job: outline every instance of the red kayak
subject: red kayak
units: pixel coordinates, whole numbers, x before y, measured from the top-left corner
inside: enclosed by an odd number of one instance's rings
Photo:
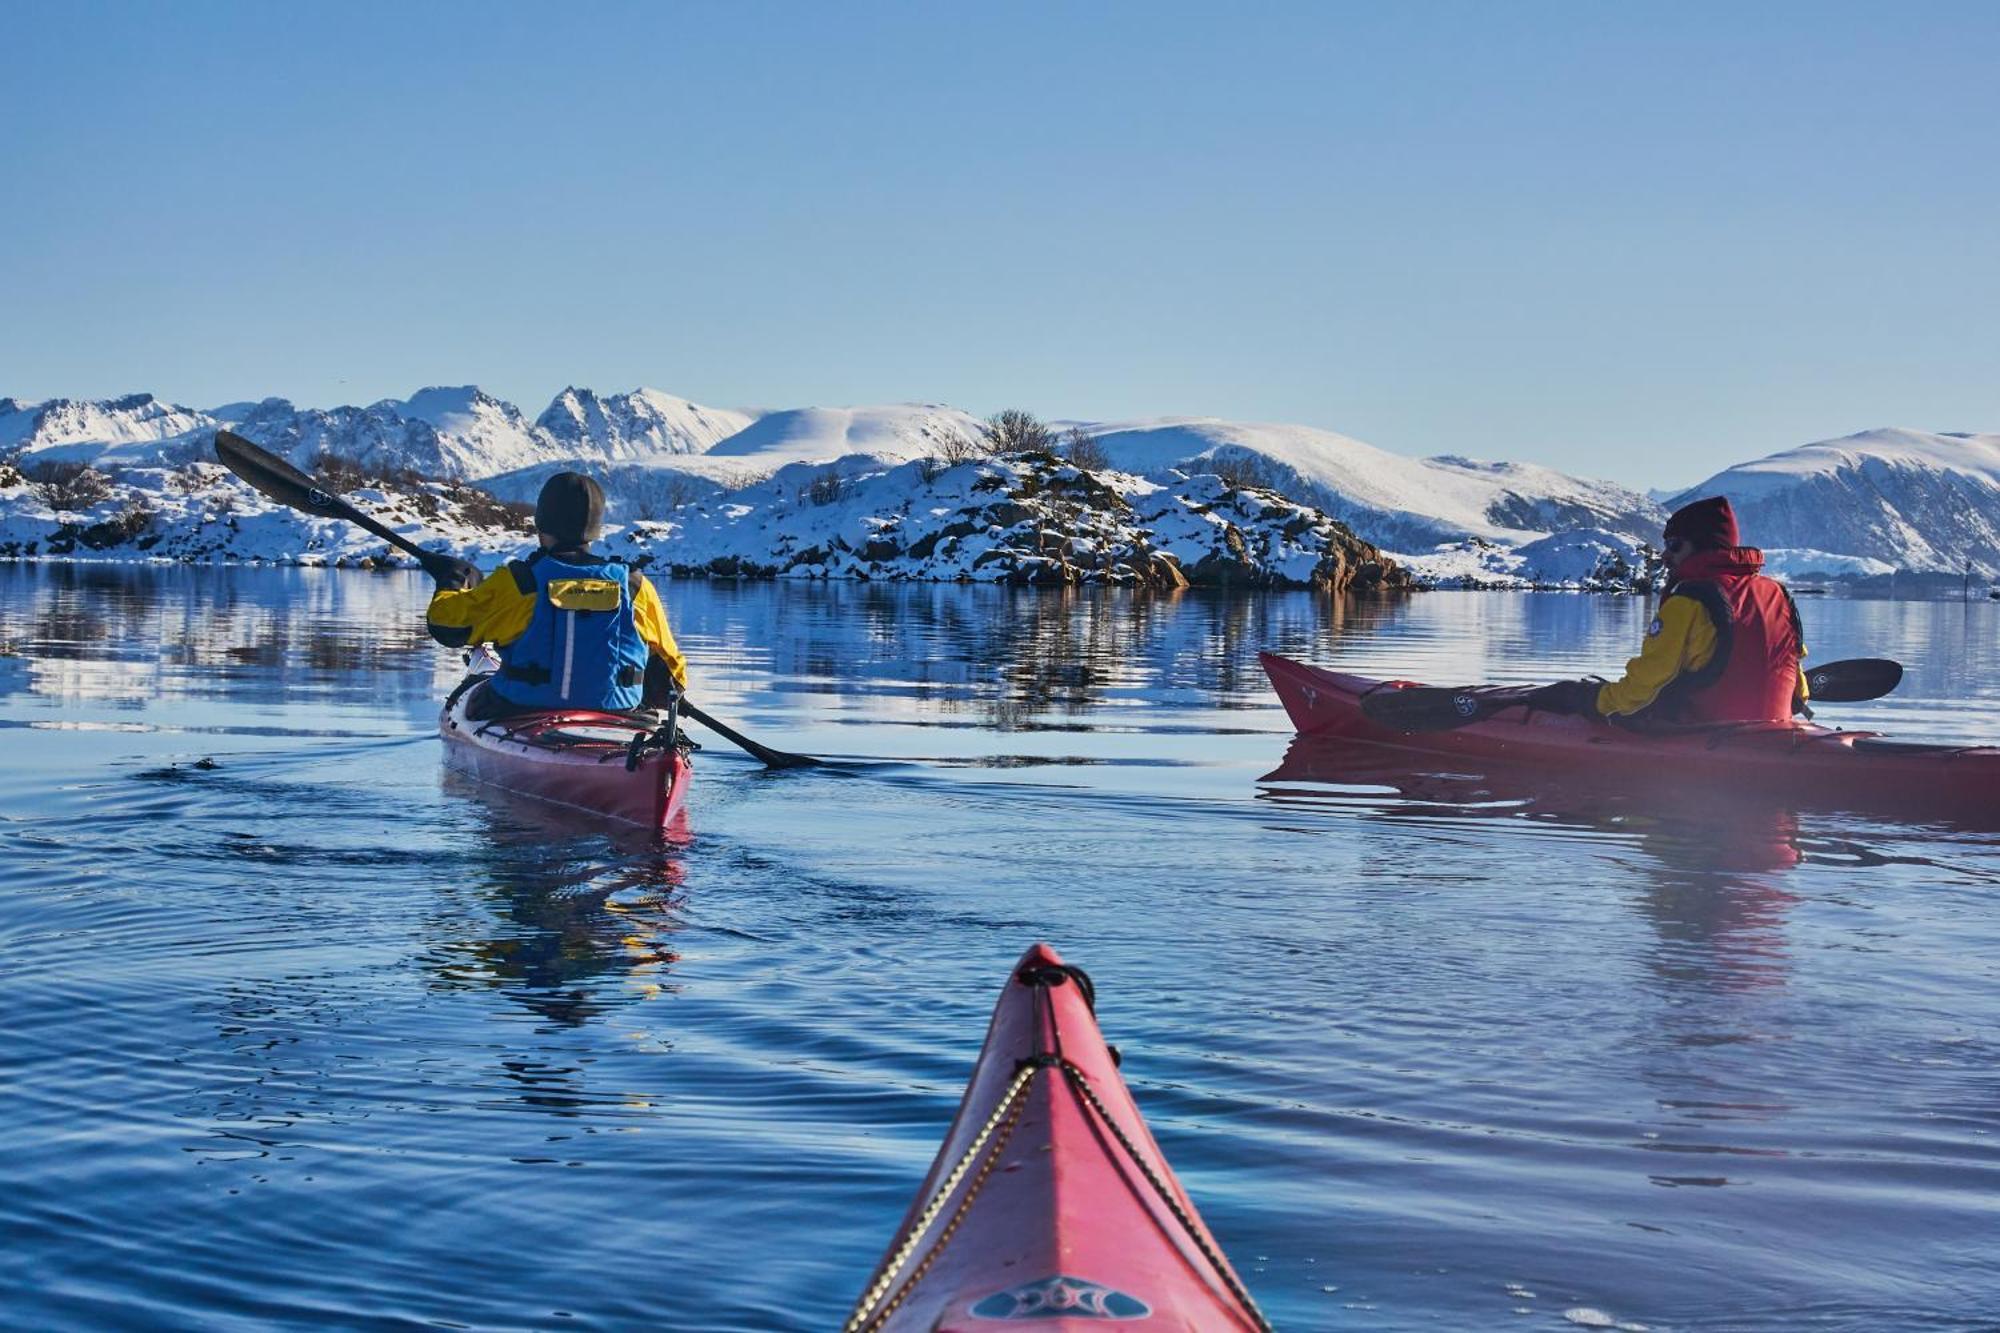
[[[578,710],[531,713],[491,720],[471,720],[465,714],[472,692],[471,681],[454,692],[439,717],[447,766],[505,791],[676,836],[685,835],[685,804],[693,770],[672,728],[662,735],[657,720],[619,713]]]
[[[1892,742],[1873,732],[1840,730],[1804,722],[1742,723],[1641,730],[1619,727],[1599,720],[1534,710],[1524,700],[1510,703],[1490,717],[1453,729],[1407,734],[1369,718],[1362,701],[1377,691],[1413,688],[1417,683],[1330,672],[1267,652],[1259,658],[1299,735],[1338,740],[1410,755],[1447,756],[1456,762],[1635,784],[1736,784],[1764,795],[1861,808],[1904,807],[1943,814],[2000,814],[2000,749]],[[1467,692],[1506,697],[1506,690]]]
[[[1172,1173],[1138,1113],[1094,1018],[1094,992],[1087,976],[1040,943],[1024,954],[1003,992],[956,1119],[894,1242],[845,1327],[847,1332],[974,1333],[1001,1321],[1026,1333],[1094,1330],[1108,1322],[1136,1330],[1266,1330],[1270,1329]]]

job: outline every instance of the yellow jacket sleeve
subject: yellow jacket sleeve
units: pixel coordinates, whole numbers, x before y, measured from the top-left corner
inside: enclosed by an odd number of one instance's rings
[[[1598,711],[1605,717],[1634,715],[1654,703],[1669,684],[1684,673],[1701,668],[1714,656],[1718,632],[1705,608],[1688,596],[1668,596],[1661,604],[1657,618],[1650,625],[1640,655],[1629,660],[1623,677],[1600,688],[1597,700]]]
[[[685,691],[687,684],[687,668],[685,659],[678,647],[669,626],[664,606],[653,584],[642,576],[638,576],[638,587],[634,596],[634,614],[635,626],[654,654],[667,664],[677,686]]]
[[[521,591],[510,570],[503,566],[471,589],[437,589],[427,611],[427,627],[433,638],[449,648],[489,642],[502,646],[512,642],[525,632],[533,618],[536,596]],[[678,688],[686,689],[687,665],[668,624],[665,609],[652,582],[637,574],[633,601],[634,623],[643,641],[668,667]]]
[[[535,598],[520,591],[510,570],[503,566],[469,589],[437,589],[427,611],[427,627],[433,638],[448,647],[462,647],[468,644],[490,642],[504,645],[521,636],[532,619]]]

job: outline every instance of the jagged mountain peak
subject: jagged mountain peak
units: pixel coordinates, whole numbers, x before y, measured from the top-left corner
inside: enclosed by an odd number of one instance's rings
[[[392,407],[405,417],[428,421],[434,425],[447,427],[458,419],[495,415],[511,421],[524,421],[525,417],[516,407],[487,393],[476,385],[457,386],[428,386],[401,400],[385,400],[379,405]]]
[[[535,425],[562,446],[584,457],[601,457],[608,461],[628,461],[666,454],[699,454],[744,429],[756,418],[749,413],[705,406],[655,389],[639,388],[623,393],[600,395],[587,387],[567,386],[538,418]]]

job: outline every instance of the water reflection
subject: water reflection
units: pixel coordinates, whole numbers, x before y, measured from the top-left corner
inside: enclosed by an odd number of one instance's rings
[[[727,670],[754,667],[764,687],[785,693],[821,693],[833,688],[909,698],[936,715],[970,715],[980,726],[999,731],[1023,729],[1047,713],[1078,715],[1108,704],[1182,696],[1264,701],[1269,689],[1255,661],[1256,647],[1275,642],[1330,653],[1346,634],[1365,631],[1398,612],[1399,601],[1313,595],[1245,597],[1198,591],[1143,595],[1120,589],[1034,589],[897,583],[797,587],[782,583],[728,589],[728,640],[707,634],[708,604],[719,592],[705,585],[670,584],[665,592],[685,646]]]
[[[1366,809],[1368,818],[1418,824],[1480,818],[1493,823],[1520,822],[1534,828],[1587,831],[1642,853],[1651,866],[1632,905],[1657,933],[1657,947],[1647,951],[1647,964],[1663,982],[1702,991],[1782,985],[1789,965],[1784,925],[1795,899],[1773,879],[1803,862],[1800,815],[1773,803],[1667,787],[1641,792],[1575,785],[1507,769],[1483,773],[1423,771],[1415,766],[1439,760],[1336,740],[1300,738],[1289,747],[1281,766],[1261,779],[1266,799],[1294,806],[1325,802]]]
[[[273,696],[322,694],[348,688],[363,675],[403,697],[430,694],[436,687],[429,666],[454,671],[457,663],[431,643],[421,626],[422,589],[405,574],[366,575],[315,569],[240,570],[223,568],[109,564],[0,567],[0,664],[0,690],[21,687],[59,704],[89,702],[129,711],[157,711],[177,701],[228,692],[233,682],[254,678],[260,693]]]
[[[436,939],[426,959],[439,989],[490,988],[537,1018],[558,1027],[580,1027],[619,1005],[666,993],[686,871],[678,850],[672,856],[641,830],[579,828],[576,821],[550,808],[447,772],[442,780],[447,794],[467,803],[481,826],[470,868],[477,882],[449,915],[432,922]]]
[[[1440,816],[1518,819],[1610,834],[1644,851],[1664,868],[1691,871],[1767,871],[1788,869],[1802,860],[1798,812],[1779,804],[1663,786],[1638,790],[1583,784],[1520,770],[1459,771],[1438,767],[1452,760],[1322,738],[1302,737],[1292,741],[1280,766],[1259,780],[1265,798],[1281,804],[1325,802],[1369,806],[1377,819],[1416,820]]]

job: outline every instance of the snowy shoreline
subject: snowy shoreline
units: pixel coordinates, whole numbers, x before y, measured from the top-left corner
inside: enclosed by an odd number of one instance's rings
[[[361,565],[409,563],[354,530],[278,510],[221,473],[212,441],[221,427],[240,433],[331,483],[435,549],[491,564],[520,546],[520,512],[554,470],[583,470],[603,483],[610,500],[611,549],[676,576],[1032,583],[1638,591],[1658,585],[1658,554],[1652,543],[1670,505],[1696,492],[1730,494],[1770,571],[1811,591],[1816,584],[1930,594],[1950,581],[2000,578],[2000,437],[1884,429],[1789,450],[1727,470],[1680,494],[1649,496],[1528,464],[1449,456],[1410,458],[1312,426],[1173,417],[1049,426],[1015,413],[988,421],[933,403],[735,412],[648,390],[602,396],[566,388],[536,420],[473,387],[428,389],[364,407],[299,408],[281,398],[196,410],[137,394],[105,401],[0,399],[0,558]],[[1009,415],[1040,433],[1024,447],[993,438],[995,426]]]

